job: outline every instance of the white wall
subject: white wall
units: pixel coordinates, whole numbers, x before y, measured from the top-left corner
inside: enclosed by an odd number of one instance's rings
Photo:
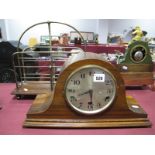
[[[78,29],[80,31],[91,31],[99,34],[99,42],[102,43],[106,43],[107,41],[107,36],[108,32],[119,34],[123,34],[124,29],[125,30],[130,30],[132,26],[133,28],[138,25],[139,26],[144,30],[148,32],[147,37],[155,37],[155,29],[154,27],[155,23],[155,19],[145,19],[147,20],[139,19],[69,19],[65,20],[59,19],[54,19],[51,21],[57,21],[66,23],[71,25]],[[33,19],[35,20],[29,19],[17,20],[7,19],[5,20],[0,20],[0,25],[2,25],[2,27],[5,27],[4,34],[6,33],[5,38],[7,38],[7,40],[18,40],[23,31],[30,26],[36,23],[44,21],[48,21],[47,20]],[[28,40],[30,37],[34,37],[38,38],[38,42],[40,38],[40,35],[47,35],[48,33],[47,25],[42,26],[38,26],[32,29],[25,34],[23,39],[21,40],[23,44],[28,44]],[[65,26],[59,25],[51,24],[52,35],[60,35],[60,33],[66,32],[68,33],[73,30]]]
[[[6,29],[5,20],[4,19],[0,19],[0,26],[2,34],[2,38],[3,40],[7,40],[7,36]]]
[[[147,37],[155,37],[155,19],[112,19],[110,20],[109,21],[109,31],[110,33],[123,34],[124,29],[125,30],[129,31],[127,30],[131,30],[131,28],[135,28],[135,26],[139,26],[143,29],[141,30],[144,30],[148,32]]]
[[[17,20],[7,19],[6,21],[6,25],[8,40],[18,40],[20,36],[25,30],[26,29],[30,26],[39,22],[43,22],[39,20]],[[66,23],[71,25],[72,26],[73,26],[80,31],[88,31],[95,32],[96,34],[97,28],[96,30],[97,24],[98,19],[86,19],[88,20],[82,19],[78,19],[76,20],[51,20],[53,21],[57,21]],[[30,37],[36,37],[38,40],[39,41],[41,35],[47,35],[48,33],[48,31],[47,24],[45,25],[41,25],[33,28],[25,34],[23,39],[21,41],[22,43],[27,44]],[[57,24],[51,24],[51,31],[52,35],[60,35],[60,33],[65,33],[63,32],[70,33],[70,31],[74,31],[74,30],[66,26]]]
[[[99,43],[107,43],[108,28],[108,19],[99,19],[98,22],[97,28],[97,32],[99,35]]]

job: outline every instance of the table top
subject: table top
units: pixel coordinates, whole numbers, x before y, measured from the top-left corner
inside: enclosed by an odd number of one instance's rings
[[[56,135],[150,135],[155,134],[155,111],[154,113],[155,105],[155,92],[150,90],[149,88],[144,89],[138,88],[140,87],[134,88],[136,87],[132,88],[126,90],[126,94],[129,95],[133,96],[138,102],[148,115],[148,117],[152,123],[152,127],[148,128],[128,128],[106,129],[43,129],[23,128],[22,126],[24,121],[26,117],[26,114],[31,105],[33,101],[34,100],[29,98],[27,99],[17,100],[16,97],[10,94],[13,89],[15,88],[15,84],[13,83],[0,83],[0,104],[2,108],[0,111],[0,134],[3,135]]]

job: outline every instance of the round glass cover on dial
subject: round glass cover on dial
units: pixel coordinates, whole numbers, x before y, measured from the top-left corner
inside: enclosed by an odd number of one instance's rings
[[[137,46],[133,48],[130,53],[131,53],[130,56],[131,54],[131,58],[133,61],[138,63],[144,60],[146,56],[146,51],[148,51],[144,48],[146,47],[141,46]]]
[[[90,115],[99,113],[105,110],[112,104],[116,94],[116,83],[114,78],[112,74],[105,68],[95,65],[88,65],[79,68],[72,73],[69,77],[66,83],[65,88],[65,96],[67,101],[72,108],[76,111],[83,114],[87,114]]]

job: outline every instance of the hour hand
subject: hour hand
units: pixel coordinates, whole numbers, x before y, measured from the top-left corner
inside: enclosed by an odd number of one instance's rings
[[[89,89],[90,98],[92,102],[93,91],[92,88],[90,91]]]

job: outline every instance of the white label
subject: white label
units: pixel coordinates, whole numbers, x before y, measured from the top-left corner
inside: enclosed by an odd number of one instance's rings
[[[105,74],[94,74],[93,81],[96,82],[104,82],[105,80]]]

